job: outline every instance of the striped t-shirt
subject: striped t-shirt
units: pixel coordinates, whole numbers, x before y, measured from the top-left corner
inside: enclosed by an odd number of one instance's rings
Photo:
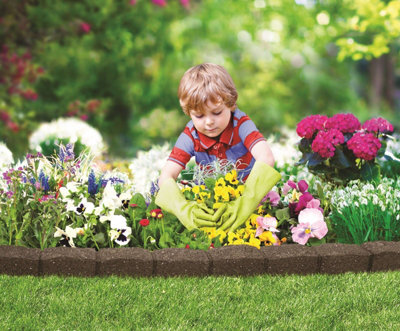
[[[232,113],[231,120],[227,127],[218,137],[214,138],[209,137],[197,131],[192,121],[189,121],[184,130],[180,135],[168,159],[169,160],[175,162],[184,167],[193,155],[196,163],[204,166],[218,159],[226,159],[235,163],[238,170],[238,177],[246,179],[250,172],[255,162],[251,152],[252,147],[258,142],[266,140],[258,130],[255,125],[245,113],[237,109]]]

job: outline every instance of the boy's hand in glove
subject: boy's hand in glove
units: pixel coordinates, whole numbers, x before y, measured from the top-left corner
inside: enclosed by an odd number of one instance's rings
[[[229,233],[235,230],[247,220],[257,207],[262,199],[280,179],[281,177],[280,173],[270,166],[263,162],[256,161],[245,184],[244,190],[242,195],[234,201],[228,204],[226,209],[221,217],[221,226],[218,228],[224,230],[229,229]]]

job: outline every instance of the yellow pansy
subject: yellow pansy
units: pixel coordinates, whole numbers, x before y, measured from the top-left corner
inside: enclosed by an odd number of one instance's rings
[[[216,237],[216,228],[214,227],[204,227],[200,229],[207,234],[210,239],[214,239],[212,238]]]
[[[217,201],[221,200],[219,199],[220,197],[222,201],[229,201],[229,195],[228,191],[226,187],[216,186],[214,189],[215,197]]]
[[[218,187],[225,187],[226,185],[224,178],[220,177],[222,178],[219,178],[216,182],[215,186]]]
[[[211,194],[208,192],[200,192],[199,194],[200,196],[203,200],[211,197]]]
[[[231,243],[234,241],[238,240],[239,238],[237,234],[232,232],[229,232],[228,235],[228,242]]]
[[[244,189],[244,185],[239,185],[236,190],[236,196],[241,196],[243,193]]]
[[[251,225],[253,226],[257,226],[257,218],[261,216],[257,214],[252,213],[254,214],[250,215],[249,219],[248,219]]]
[[[200,186],[194,186],[192,189],[192,191],[196,194],[198,194],[200,191]]]
[[[244,240],[242,239],[237,239],[239,240],[235,240],[231,243],[229,244],[232,245],[241,245],[246,244]]]
[[[222,230],[218,229],[220,230],[216,230],[214,238],[215,236],[216,238],[219,234],[219,240],[222,244],[223,241],[226,237],[226,232]]]
[[[249,245],[257,248],[260,249],[261,241],[258,239],[254,237],[251,237],[248,244]]]
[[[257,212],[259,215],[263,215],[264,209],[262,205],[257,208]]]
[[[225,175],[225,179],[230,183],[236,185],[239,183],[239,182],[237,178],[237,171],[235,170],[233,170]]]
[[[182,191],[181,189],[182,193],[183,193],[187,191],[190,192],[191,190],[191,188],[189,187],[184,187],[183,189],[182,187]]]

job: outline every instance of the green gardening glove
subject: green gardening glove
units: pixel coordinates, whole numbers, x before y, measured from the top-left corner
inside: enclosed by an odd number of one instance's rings
[[[175,215],[185,227],[189,230],[197,228],[211,226],[215,227],[222,214],[225,210],[227,206],[223,205],[216,211],[207,207],[204,203],[199,203],[192,201],[187,201],[173,178],[167,178],[164,182],[157,195],[155,203],[163,209]]]
[[[262,199],[280,179],[281,177],[280,173],[270,166],[265,163],[260,161],[256,161],[244,186],[244,190],[242,195],[234,201],[228,204],[224,213],[221,217],[219,229],[225,230],[229,228],[229,232],[233,232],[247,220],[257,207]]]

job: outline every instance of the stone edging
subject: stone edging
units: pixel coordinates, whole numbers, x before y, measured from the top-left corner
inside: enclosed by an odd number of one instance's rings
[[[235,246],[226,246],[205,251],[180,248],[170,248],[158,250],[151,252],[141,248],[120,248],[95,250],[91,248],[67,248],[63,247],[49,248],[44,250],[12,246],[0,246],[0,274],[45,276],[47,275],[82,276],[86,277],[115,275],[122,276],[142,277],[161,276],[167,277],[174,276],[246,276],[264,274],[313,274],[317,273],[330,274],[335,274],[347,272],[360,272],[400,270],[400,242],[393,242],[377,241],[360,245],[338,244],[328,244],[312,247],[305,247],[297,244],[289,245],[263,247],[259,249],[245,245]]]

